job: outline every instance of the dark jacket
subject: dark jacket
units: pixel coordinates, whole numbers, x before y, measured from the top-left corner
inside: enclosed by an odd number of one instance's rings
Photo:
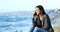
[[[49,16],[46,14],[41,17],[43,17],[42,20],[43,24],[42,22],[43,26],[42,30],[43,29],[44,29],[50,32],[54,32],[53,28],[52,28]],[[39,27],[40,23],[40,17],[38,16],[33,16],[32,20],[33,26],[34,27]],[[33,29],[34,29],[34,28],[33,27]]]

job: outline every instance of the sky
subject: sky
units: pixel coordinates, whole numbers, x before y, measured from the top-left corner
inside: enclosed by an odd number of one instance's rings
[[[60,0],[0,0],[0,12],[8,12],[21,11],[31,11],[35,10],[35,6],[40,5],[41,5],[45,8],[43,9],[51,9],[60,8]]]

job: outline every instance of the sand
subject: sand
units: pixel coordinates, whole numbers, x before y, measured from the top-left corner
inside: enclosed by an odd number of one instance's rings
[[[54,32],[60,32],[60,27],[59,26],[55,26],[57,27],[54,27]]]

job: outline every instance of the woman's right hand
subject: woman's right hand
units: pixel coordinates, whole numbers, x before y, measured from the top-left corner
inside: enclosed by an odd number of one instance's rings
[[[34,16],[35,12],[32,12],[32,19]]]

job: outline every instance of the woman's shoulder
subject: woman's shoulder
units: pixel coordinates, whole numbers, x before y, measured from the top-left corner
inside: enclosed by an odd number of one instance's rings
[[[48,14],[44,14],[43,16],[44,18],[48,18],[49,17]]]

